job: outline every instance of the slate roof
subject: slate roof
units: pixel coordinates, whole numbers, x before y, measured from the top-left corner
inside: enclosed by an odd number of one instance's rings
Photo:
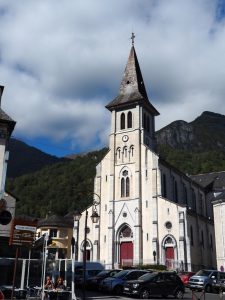
[[[0,108],[0,121],[1,123],[5,123],[9,126],[9,130],[10,136],[15,126],[16,122],[4,112],[1,108],[1,107]],[[0,106],[1,106],[1,100],[4,89],[4,86],[0,85]]]
[[[9,126],[9,128],[10,136],[16,124],[16,122],[10,117],[0,108],[0,122],[3,123],[7,123]]]
[[[222,199],[224,203],[225,199],[225,191],[223,191],[223,192],[216,196],[215,195],[214,201],[220,200],[221,201]]]
[[[138,102],[145,106],[154,115],[159,115],[159,113],[150,102],[148,98],[140,68],[135,50],[134,46],[132,46],[129,56],[127,64],[125,70],[124,75],[122,79],[118,96],[105,107],[111,111],[116,107],[121,106],[130,105]]]
[[[37,226],[38,228],[43,227],[60,227],[69,228],[73,228],[73,218],[66,217],[55,215],[53,215],[49,217],[44,219],[39,220]]]
[[[204,174],[192,175],[189,177],[200,185],[205,188],[211,186],[212,190],[221,190],[225,189],[225,171],[220,171],[222,172],[215,172]]]

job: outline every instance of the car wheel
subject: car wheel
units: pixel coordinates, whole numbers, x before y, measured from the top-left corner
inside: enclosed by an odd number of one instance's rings
[[[205,292],[207,293],[211,293],[212,291],[212,287],[210,285],[206,285],[205,288]]]
[[[113,290],[114,294],[119,295],[123,294],[122,293],[122,286],[118,285],[116,286],[115,286]]]
[[[143,299],[149,299],[151,294],[149,290],[145,289],[144,289],[142,290],[141,290],[140,294],[140,298]]]
[[[178,289],[175,294],[175,296],[174,294],[175,298],[179,299],[183,299],[184,294],[183,291]]]

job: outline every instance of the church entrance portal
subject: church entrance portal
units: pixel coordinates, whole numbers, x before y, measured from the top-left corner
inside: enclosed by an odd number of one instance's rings
[[[167,269],[174,269],[175,267],[176,251],[175,253],[176,246],[176,242],[175,238],[171,235],[167,235],[164,239],[162,245],[164,250],[165,264],[167,267]]]
[[[166,249],[165,247],[165,252],[166,260],[167,268],[169,269],[173,268],[174,256],[174,248],[172,247],[167,247]]]
[[[120,266],[132,266],[133,264],[133,235],[132,231],[129,226],[126,225],[122,227],[122,228],[119,235],[119,241],[120,245],[119,249],[120,257]]]

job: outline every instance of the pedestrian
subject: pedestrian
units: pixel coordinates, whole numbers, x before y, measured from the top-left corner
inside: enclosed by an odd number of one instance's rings
[[[57,280],[55,287],[57,289],[63,289],[64,290],[66,288],[64,284],[62,276],[61,278],[60,276]]]
[[[50,277],[51,276],[47,276],[46,278],[46,282],[44,286],[44,289],[53,289],[54,287],[54,285]]]

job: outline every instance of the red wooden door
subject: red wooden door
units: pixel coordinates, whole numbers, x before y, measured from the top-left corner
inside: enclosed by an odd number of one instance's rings
[[[122,242],[120,245],[120,262],[121,266],[131,266],[133,263],[133,243],[131,242]]]
[[[91,254],[90,251],[91,250],[86,250],[86,261],[90,261],[90,255],[91,257],[90,253]],[[83,259],[85,254],[83,251]]]
[[[174,256],[174,248],[172,247],[166,247],[165,251],[166,261],[166,265],[168,269],[169,269],[173,268]]]

